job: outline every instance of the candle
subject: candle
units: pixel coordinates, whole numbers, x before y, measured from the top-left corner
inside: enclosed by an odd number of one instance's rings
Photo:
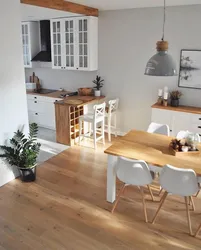
[[[169,91],[168,92],[168,87],[166,85],[164,88],[164,93],[168,93]]]
[[[160,89],[158,91],[158,96],[161,97],[163,95],[163,91],[164,90]]]
[[[164,100],[167,100],[168,98],[168,92],[165,92],[164,95]]]

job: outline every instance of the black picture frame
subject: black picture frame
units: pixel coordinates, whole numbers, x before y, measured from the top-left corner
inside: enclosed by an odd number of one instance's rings
[[[191,72],[195,71],[199,71],[200,73],[200,79],[201,77],[201,67],[196,68],[192,67],[187,67],[187,68],[185,73],[184,67],[182,67],[182,56],[183,58],[184,54],[187,54],[184,52],[189,52],[189,55],[191,51],[193,53],[197,52],[200,53],[200,67],[201,65],[201,50],[193,49],[182,49],[180,52],[180,65],[179,69],[178,86],[179,88],[183,88],[196,89],[200,89],[201,91],[201,82],[200,80],[200,84],[199,88],[198,86],[192,86],[182,85],[181,77],[182,78],[187,78],[188,80],[188,75],[185,75],[189,73],[189,78],[191,74],[191,78],[192,77]],[[190,84],[191,82],[189,81],[189,85],[192,85]],[[183,79],[182,79],[184,81],[188,81]],[[189,56],[190,58],[190,55]]]

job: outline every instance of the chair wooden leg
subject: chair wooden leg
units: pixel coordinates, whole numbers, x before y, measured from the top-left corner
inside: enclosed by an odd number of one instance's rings
[[[193,199],[192,195],[191,197],[190,195],[189,200],[192,205],[192,210],[195,211],[195,205]]]
[[[201,229],[201,223],[197,230],[194,236],[197,237]]]
[[[163,188],[160,189],[162,190],[160,190],[158,195],[160,196],[163,190]]]
[[[148,221],[146,208],[146,204],[145,200],[143,187],[140,187],[140,191],[142,196],[143,207],[145,220],[146,224]]]
[[[190,213],[188,203],[188,197],[185,197],[186,210],[187,214],[187,218],[188,222],[189,230],[190,235],[193,235],[192,230],[191,224]]]
[[[103,119],[102,124],[102,126],[101,131],[102,135],[103,145],[105,145],[105,122]]]
[[[149,191],[152,199],[153,202],[154,200],[154,198],[150,185],[147,185]]]
[[[117,118],[115,113],[114,117],[114,121],[115,133],[115,137],[117,137]]]
[[[111,213],[113,213],[115,209],[116,208],[120,198],[124,191],[125,190],[126,184],[124,184],[121,188],[118,194],[117,198],[111,211]]]
[[[200,190],[193,196],[196,197],[199,195],[200,191]]]
[[[82,121],[80,119],[79,124],[79,146],[81,144],[81,140],[82,128]]]
[[[154,224],[158,214],[164,202],[167,197],[168,193],[166,190],[162,198],[159,206],[154,217],[152,221],[152,224]]]

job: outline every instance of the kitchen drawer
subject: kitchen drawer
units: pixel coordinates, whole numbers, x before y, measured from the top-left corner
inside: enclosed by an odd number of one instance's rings
[[[201,126],[201,115],[197,114],[189,114],[191,121],[193,124],[200,124]]]
[[[28,106],[28,111],[38,112],[45,113],[46,103],[44,102],[42,102],[36,99],[37,100],[27,100]]]
[[[54,103],[56,101],[60,101],[63,99],[61,98],[54,98],[45,96],[35,95],[31,95],[27,94],[27,100],[34,100],[47,102]]]
[[[52,129],[54,129],[54,131],[56,127],[55,122],[55,115],[53,115],[45,113],[35,112],[29,111],[28,114],[29,119],[29,123],[36,123],[38,126],[47,128]]]
[[[168,110],[158,109],[152,109],[152,122],[163,124],[167,124],[170,128],[170,130],[172,126],[172,122],[173,112]]]

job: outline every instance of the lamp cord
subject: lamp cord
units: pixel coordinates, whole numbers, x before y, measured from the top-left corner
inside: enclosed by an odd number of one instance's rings
[[[165,28],[166,16],[166,0],[164,0],[164,12],[163,25],[163,32],[162,39],[160,40],[164,41]]]

